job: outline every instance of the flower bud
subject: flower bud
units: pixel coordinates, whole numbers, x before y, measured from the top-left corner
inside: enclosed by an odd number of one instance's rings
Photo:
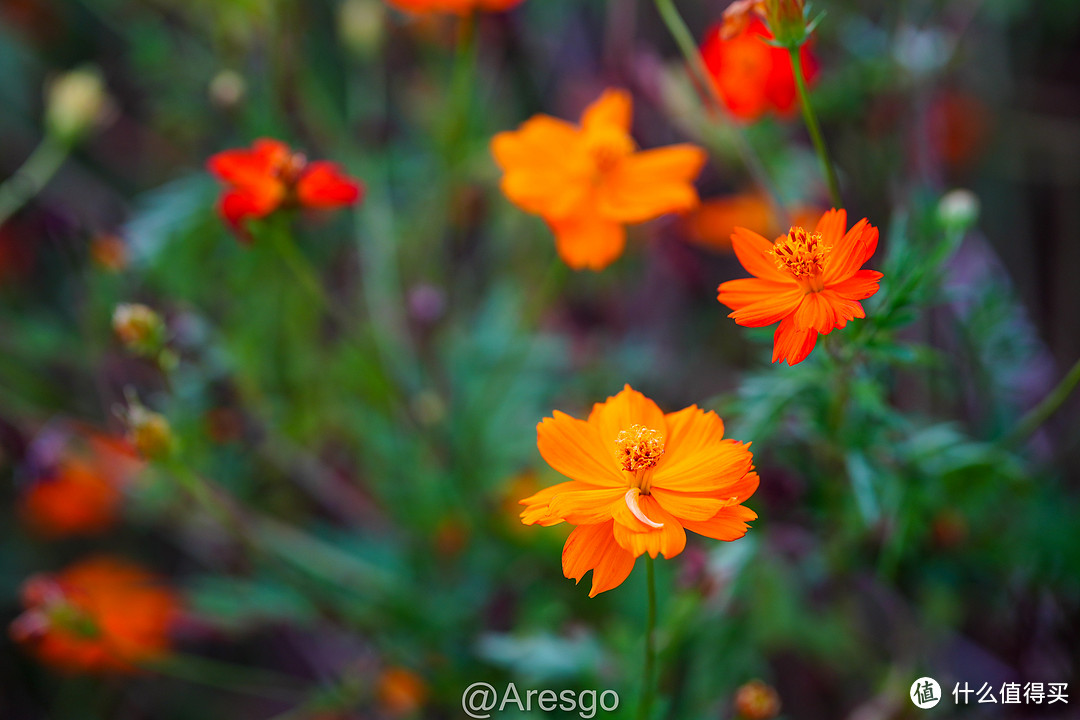
[[[127,411],[128,439],[144,459],[154,460],[167,458],[171,454],[174,444],[174,438],[169,424],[166,418],[161,414],[151,411],[140,404],[133,404]]]
[[[347,0],[339,6],[338,27],[341,39],[346,48],[359,57],[368,57],[375,54],[381,47],[384,40],[384,34],[386,11],[385,5],[379,0]]]
[[[48,87],[46,101],[46,125],[50,133],[63,144],[70,145],[78,141],[104,119],[110,107],[110,102],[101,73],[96,68],[88,67],[70,71],[56,78]]]
[[[165,325],[161,318],[154,310],[143,304],[119,304],[114,311],[112,322],[114,332],[128,350],[144,356],[155,356],[163,349],[165,335]]]
[[[781,704],[777,692],[770,686],[759,680],[752,680],[738,688],[735,697],[735,708],[737,716],[745,720],[769,720],[779,713]]]
[[[218,72],[212,79],[208,88],[209,97],[212,103],[218,107],[228,110],[238,106],[243,100],[247,91],[246,81],[240,73],[230,69],[226,69]]]
[[[965,232],[977,222],[980,212],[980,203],[977,197],[971,191],[964,189],[956,189],[943,196],[939,202],[937,210],[938,221],[945,229],[955,232]]]
[[[778,45],[790,49],[796,49],[802,46],[808,39],[812,28],[807,18],[805,0],[766,0],[765,5],[766,22]]]

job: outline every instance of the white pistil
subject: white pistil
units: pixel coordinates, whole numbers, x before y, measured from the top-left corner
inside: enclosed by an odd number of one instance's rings
[[[640,491],[636,488],[630,488],[626,493],[624,497],[627,507],[636,518],[643,523],[655,529],[662,528],[664,524],[656,522],[647,517],[638,504],[638,498]]]

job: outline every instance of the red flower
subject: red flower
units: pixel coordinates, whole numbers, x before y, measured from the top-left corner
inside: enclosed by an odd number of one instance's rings
[[[75,673],[132,673],[142,664],[159,660],[171,651],[170,630],[182,611],[181,599],[162,579],[127,561],[107,556],[85,559],[57,573],[32,576],[22,585],[24,611],[10,626],[11,636],[44,663],[59,670]]]
[[[284,143],[271,139],[259,139],[248,149],[226,150],[211,157],[207,164],[208,170],[228,186],[220,199],[219,211],[227,223],[242,236],[246,236],[244,221],[253,218],[264,218],[280,208],[332,209],[357,203],[362,197],[363,188],[360,182],[342,173],[336,164],[325,161],[308,162],[303,153],[296,153]]]
[[[788,50],[767,44],[773,37],[763,21],[756,16],[751,18],[736,36],[725,39],[725,27],[730,34],[732,27],[731,22],[717,24],[709,30],[701,49],[706,66],[726,106],[735,117],[748,122],[756,120],[771,110],[783,115],[791,114],[796,108],[797,91]],[[817,62],[805,44],[799,54],[808,84],[812,82],[817,72]]]

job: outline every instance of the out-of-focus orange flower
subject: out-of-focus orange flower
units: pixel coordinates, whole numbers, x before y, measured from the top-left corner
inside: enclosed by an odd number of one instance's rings
[[[714,412],[705,412],[694,405],[667,415],[651,400],[627,385],[619,394],[595,405],[587,420],[580,420],[557,411],[538,425],[538,449],[550,466],[570,479],[519,501],[527,507],[521,514],[523,524],[555,525],[564,521],[577,526],[566,541],[562,558],[564,575],[577,581],[593,570],[591,597],[620,585],[629,575],[639,555],[674,557],[684,550],[687,530],[728,542],[742,537],[757,514],[741,504],[755,492],[759,483],[749,446],[723,437],[724,423]]]
[[[159,578],[137,566],[121,559],[103,556],[82,561],[54,575],[36,575],[23,584],[22,595],[25,612],[13,622],[10,629],[12,637],[46,664],[63,671],[93,673],[131,673],[139,664],[158,659],[167,654],[170,648],[169,630],[181,610],[179,598]]]
[[[571,268],[601,270],[620,256],[625,246],[625,225],[644,222],[668,213],[685,212],[697,206],[698,196],[693,184],[706,160],[706,153],[696,146],[685,144],[639,152],[630,134],[633,101],[626,91],[610,89],[585,110],[579,126],[545,115],[534,116],[516,131],[499,133],[492,141],[493,156],[504,172],[501,187],[505,195],[522,210],[542,216],[554,232],[559,255]]]
[[[762,20],[755,16],[745,18],[745,23],[733,26],[730,20],[719,24],[710,29],[701,48],[701,52],[708,70],[725,105],[736,118],[749,122],[755,121],[771,110],[781,115],[790,115],[797,107],[797,91],[789,54],[786,49],[767,44],[773,37]],[[807,82],[812,83],[817,73],[817,62],[807,45],[800,50],[800,59]],[[733,36],[726,36],[739,26],[742,30]]]
[[[361,199],[363,188],[360,182],[342,173],[336,164],[326,161],[309,162],[303,154],[295,152],[282,142],[263,138],[255,141],[250,149],[234,149],[221,152],[211,157],[207,164],[208,170],[228,186],[219,203],[219,212],[231,227],[246,239],[244,224],[247,220],[262,218],[281,208],[332,209],[355,204]]]
[[[422,708],[428,693],[427,683],[415,673],[405,668],[393,667],[385,670],[380,674],[377,684],[377,695],[380,706],[393,716],[407,716],[413,714]]]
[[[822,216],[813,233],[797,226],[772,243],[756,233],[739,226],[732,236],[733,247],[740,262],[754,277],[726,282],[718,287],[718,300],[733,310],[729,316],[742,326],[761,327],[779,322],[774,337],[773,362],[783,360],[793,365],[805,359],[814,348],[818,334],[828,334],[835,328],[843,328],[849,320],[866,317],[860,301],[876,293],[882,272],[860,269],[874,254],[878,241],[878,230],[863,219],[845,233],[847,218],[845,210],[831,210]]]
[[[102,233],[95,236],[90,242],[90,256],[94,263],[100,268],[109,272],[115,273],[123,271],[128,266],[128,250],[126,244],[119,236],[109,233]]]
[[[783,230],[783,226],[767,197],[759,193],[748,192],[703,201],[699,207],[686,215],[684,222],[684,230],[689,240],[703,246],[724,252],[731,252],[731,236],[736,227],[761,227],[767,236],[779,235]],[[789,211],[790,221],[796,225],[812,224],[821,215],[821,210],[808,206],[798,206]]]
[[[525,0],[386,0],[390,5],[404,11],[420,14],[429,13],[444,13],[467,14],[471,12],[499,12],[508,10],[522,3]]]
[[[778,715],[781,707],[780,699],[775,689],[760,680],[751,680],[737,689],[734,702],[737,716],[743,720],[770,720]]]
[[[20,498],[20,515],[30,529],[40,535],[51,538],[102,533],[112,527],[119,517],[123,488],[143,466],[125,441],[88,431],[80,433],[51,432],[43,445],[62,444],[58,449],[49,449],[50,457],[38,458],[32,463],[30,483]]]

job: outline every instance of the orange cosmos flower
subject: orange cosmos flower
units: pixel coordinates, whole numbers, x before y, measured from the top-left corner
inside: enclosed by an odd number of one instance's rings
[[[499,12],[508,10],[520,4],[524,0],[386,0],[390,5],[401,10],[419,14],[428,13],[452,13],[464,15],[474,11],[493,12]]]
[[[585,110],[579,126],[543,114],[525,122],[517,131],[499,133],[492,141],[493,156],[504,172],[501,187],[505,195],[522,210],[542,216],[554,232],[559,256],[573,269],[601,270],[620,256],[625,244],[625,225],[644,222],[668,213],[689,211],[699,203],[693,184],[707,158],[702,149],[686,144],[639,152],[630,134],[633,101],[626,91],[610,89]]]
[[[760,17],[749,16],[734,25],[730,19],[710,29],[701,48],[703,59],[721,97],[731,113],[738,119],[749,122],[755,121],[771,110],[785,116],[793,113],[797,105],[797,91],[788,50],[767,44],[773,37]],[[806,81],[812,83],[817,73],[817,61],[805,44],[799,52]]]
[[[580,420],[557,411],[538,425],[538,449],[550,466],[570,479],[519,501],[527,507],[521,514],[523,524],[555,525],[564,521],[577,526],[566,541],[562,558],[564,575],[577,581],[593,570],[591,597],[620,585],[629,575],[639,555],[674,557],[685,549],[686,529],[714,539],[730,541],[742,537],[757,514],[741,504],[756,491],[759,481],[748,445],[723,438],[724,424],[714,412],[705,412],[694,405],[667,415],[651,400],[627,385],[619,394],[595,405],[587,420]]]
[[[207,164],[208,170],[229,187],[220,198],[219,212],[231,227],[246,239],[245,221],[262,218],[281,208],[333,209],[357,203],[361,198],[363,189],[360,182],[342,173],[334,163],[323,161],[308,162],[303,154],[294,152],[282,142],[270,139],[258,139],[250,149],[234,149],[221,152],[211,157]]]
[[[103,556],[82,561],[56,574],[33,576],[23,584],[22,595],[25,612],[12,623],[10,631],[14,640],[27,648],[43,662],[58,669],[70,672],[108,673],[127,673],[135,671],[138,664],[158,659],[169,652],[169,628],[180,612],[180,603],[174,592],[163,585],[159,578],[124,560]]]
[[[815,346],[818,334],[828,334],[835,328],[843,328],[849,320],[866,317],[859,301],[876,294],[882,273],[861,268],[874,254],[878,241],[878,230],[863,219],[845,233],[847,218],[845,210],[830,210],[823,215],[813,233],[796,226],[772,243],[756,233],[739,227],[732,236],[733,248],[743,267],[756,277],[725,282],[719,286],[719,301],[734,311],[729,316],[742,326],[763,327],[779,322],[774,338],[773,362],[784,360],[793,365],[805,359]]]
[[[23,521],[37,534],[50,538],[98,534],[111,528],[119,517],[123,497],[122,490],[143,467],[128,442],[77,428],[73,429],[48,429],[38,437],[31,448],[29,466],[30,482],[19,498],[19,508]]]

